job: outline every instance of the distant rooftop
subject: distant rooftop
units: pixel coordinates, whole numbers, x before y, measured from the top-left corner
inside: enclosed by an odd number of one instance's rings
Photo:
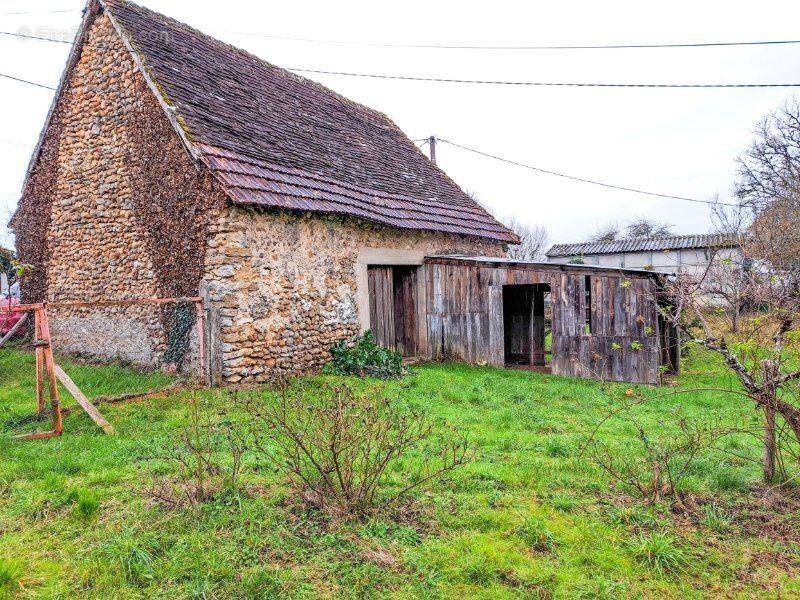
[[[566,257],[586,255],[628,253],[633,252],[662,251],[688,249],[719,248],[729,248],[738,245],[739,241],[735,234],[695,234],[691,235],[679,235],[651,238],[632,238],[609,241],[562,244],[555,244],[546,253],[546,257]]]

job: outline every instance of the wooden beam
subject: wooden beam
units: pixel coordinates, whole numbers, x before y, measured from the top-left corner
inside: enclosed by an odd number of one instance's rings
[[[39,323],[41,335],[41,340],[47,344],[43,347],[44,363],[48,375],[49,387],[49,396],[53,413],[54,431],[60,434],[62,430],[62,419],[58,389],[54,366],[50,333],[46,310],[43,308],[38,309],[39,315]]]
[[[74,382],[68,375],[59,365],[55,364],[54,367],[56,376],[59,380],[96,424],[103,429],[106,434],[114,434],[114,427],[103,417],[97,409],[80,390]]]
[[[26,440],[27,441],[32,440],[47,439],[60,436],[61,432],[60,431],[50,430],[51,431],[36,432],[28,434],[25,434],[14,436],[14,439]]]
[[[0,348],[13,336],[22,326],[28,318],[28,314],[26,312],[22,317],[0,340]]]
[[[36,384],[37,408],[37,414],[42,415],[45,411],[44,388],[44,350],[41,345],[37,343],[35,348],[35,362]],[[33,312],[35,317],[34,336],[34,340],[38,342],[41,338],[40,311]]]

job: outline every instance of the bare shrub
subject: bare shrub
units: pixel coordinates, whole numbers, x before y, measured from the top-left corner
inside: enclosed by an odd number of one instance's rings
[[[601,423],[622,411],[626,412],[625,418],[636,428],[636,441],[640,451],[611,447],[594,438],[597,427],[584,446],[592,460],[616,482],[639,499],[651,504],[663,502],[682,504],[680,492],[680,483],[697,459],[716,448],[719,440],[734,431],[712,423],[695,423],[677,412],[673,423],[659,422],[658,433],[646,430],[644,425],[629,409],[641,403],[640,399],[611,412]]]
[[[196,507],[209,498],[224,490],[237,490],[244,456],[249,446],[249,428],[234,417],[228,409],[215,406],[214,402],[192,392],[188,397],[186,421],[178,430],[172,444],[152,458],[177,465],[177,472],[173,478],[155,478],[151,490],[152,496],[163,503],[176,506],[187,505]]]
[[[336,517],[362,517],[380,507],[388,505],[414,490],[438,480],[446,474],[471,459],[473,452],[467,441],[450,429],[445,436],[437,433],[434,423],[406,404],[389,400],[378,387],[356,392],[345,384],[317,386],[310,384],[295,383],[280,387],[276,395],[249,395],[242,403],[250,418],[255,448],[288,475],[290,484],[300,492],[305,502]],[[406,475],[399,475],[401,463]]]

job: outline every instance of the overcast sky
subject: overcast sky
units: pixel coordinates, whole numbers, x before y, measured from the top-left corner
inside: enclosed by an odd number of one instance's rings
[[[725,83],[800,82],[800,45],[707,48],[549,51],[506,51],[388,48],[280,40],[266,35],[356,42],[509,45],[693,42],[798,39],[800,2],[739,0],[651,2],[438,2],[409,0],[401,3],[296,0],[292,2],[141,0],[144,4],[281,66],[362,72],[476,79],[644,83]],[[537,88],[368,80],[318,75],[312,77],[350,98],[386,113],[413,139],[434,135],[527,164],[621,185],[694,198],[730,197],[736,158],[749,143],[755,123],[793,94],[793,89],[733,89],[709,90],[561,88]],[[679,233],[709,230],[708,208],[704,205],[649,197],[560,179],[495,162],[443,144],[438,147],[439,164],[454,180],[497,213],[548,227],[551,243],[583,240],[601,224],[642,215],[670,222]],[[4,225],[17,202],[27,162],[53,96],[50,91],[0,79],[0,245],[13,243]],[[83,5],[79,0],[0,0],[0,29],[72,39]],[[68,45],[0,36],[0,72],[55,86],[66,60]]]

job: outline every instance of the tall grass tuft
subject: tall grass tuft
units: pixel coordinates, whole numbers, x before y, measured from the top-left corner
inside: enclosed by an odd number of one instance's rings
[[[666,574],[680,571],[684,569],[688,563],[686,555],[673,536],[665,532],[654,532],[650,534],[641,534],[629,543],[636,559],[640,561],[644,566],[661,574]]]
[[[12,559],[0,558],[0,592],[7,591],[11,589],[18,588],[20,583],[20,578],[22,577],[23,569],[21,563]]]

